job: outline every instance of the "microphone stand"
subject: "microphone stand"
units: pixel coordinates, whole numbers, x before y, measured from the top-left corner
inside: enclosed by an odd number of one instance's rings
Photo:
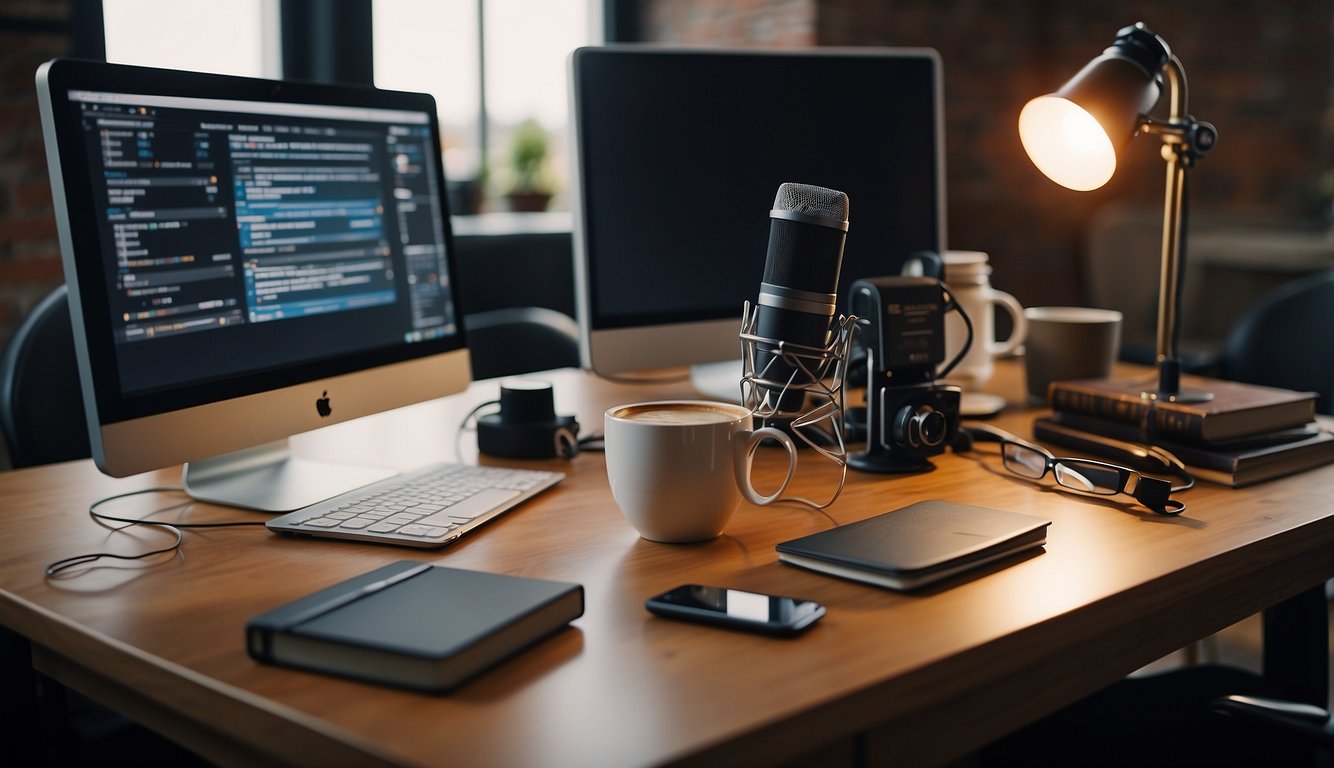
[[[831,505],[841,493],[847,474],[847,451],[844,435],[845,388],[850,347],[856,330],[857,317],[840,315],[831,332],[827,346],[817,347],[756,335],[759,308],[746,301],[743,306],[742,326],[739,335],[742,353],[741,402],[763,424],[778,426],[841,468],[840,480],[831,497],[821,504],[802,498],[792,499],[818,509]],[[772,370],[780,359],[790,373],[784,378],[772,378]],[[761,344],[767,360],[763,368],[757,370],[755,361]],[[782,403],[801,402],[797,408],[782,409]],[[799,393],[801,398],[787,396]]]

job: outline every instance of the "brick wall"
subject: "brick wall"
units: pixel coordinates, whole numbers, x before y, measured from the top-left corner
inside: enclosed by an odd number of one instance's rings
[[[749,46],[846,45],[926,46],[939,49],[944,63],[949,241],[952,247],[990,250],[995,266],[994,282],[1028,305],[1067,303],[1082,299],[1080,258],[1090,221],[1100,208],[1119,201],[1161,207],[1164,173],[1156,139],[1142,136],[1123,151],[1116,177],[1103,189],[1087,193],[1070,192],[1045,179],[1027,160],[1017,137],[1017,114],[1028,99],[1055,89],[1109,43],[1119,27],[1141,20],[1165,39],[1184,64],[1189,80],[1190,112],[1219,127],[1219,147],[1190,174],[1191,213],[1235,219],[1274,219],[1308,225],[1321,213],[1316,191],[1321,175],[1334,167],[1334,117],[1330,113],[1332,4],[1327,0],[1235,0],[1128,1],[1109,5],[1101,0],[986,2],[982,0],[777,0],[739,4],[718,0],[640,0],[641,29],[647,41]],[[1156,291],[1157,274],[1127,276]],[[768,13],[767,25],[753,21]]]
[[[70,36],[62,27],[68,20],[70,1],[27,2],[0,0],[0,347],[7,341],[13,329],[32,305],[63,280],[33,78],[39,63],[55,56],[67,55],[71,47]]]
[[[770,47],[798,47],[816,45],[816,17],[817,3],[813,0],[664,0],[662,2],[640,2],[640,34],[647,40],[691,44],[718,44],[723,43]]]

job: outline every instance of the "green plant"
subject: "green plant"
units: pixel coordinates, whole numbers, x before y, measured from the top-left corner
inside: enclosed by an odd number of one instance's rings
[[[537,121],[529,119],[520,124],[511,136],[508,153],[509,166],[512,176],[510,187],[512,192],[521,193],[547,193],[551,191],[546,171],[546,166],[549,148],[549,139],[545,130]]]

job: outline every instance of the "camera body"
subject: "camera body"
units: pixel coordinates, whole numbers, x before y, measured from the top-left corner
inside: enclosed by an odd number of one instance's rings
[[[848,464],[856,469],[884,473],[909,473],[933,469],[928,457],[943,453],[958,434],[962,391],[958,387],[935,382],[936,369],[945,359],[944,317],[953,302],[946,286],[937,279],[921,277],[878,277],[854,281],[850,290],[850,313],[859,318],[859,335],[856,344],[866,357],[866,451],[849,456]]]

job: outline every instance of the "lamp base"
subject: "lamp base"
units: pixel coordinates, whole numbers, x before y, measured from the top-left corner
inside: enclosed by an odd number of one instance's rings
[[[1213,400],[1213,393],[1203,390],[1181,390],[1174,392],[1167,392],[1147,390],[1140,393],[1141,398],[1148,400],[1155,400],[1179,403],[1201,403]]]
[[[1213,399],[1213,394],[1205,390],[1181,390],[1180,385],[1181,368],[1179,359],[1172,357],[1166,357],[1159,361],[1159,381],[1157,390],[1147,390],[1140,393],[1141,399],[1181,403],[1197,403],[1208,402]]]

